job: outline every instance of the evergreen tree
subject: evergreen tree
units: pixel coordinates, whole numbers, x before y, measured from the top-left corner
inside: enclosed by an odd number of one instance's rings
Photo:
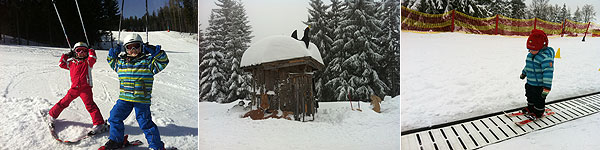
[[[332,18],[331,13],[327,11],[330,6],[324,5],[321,0],[311,0],[308,4],[312,7],[308,10],[309,14],[309,19],[303,24],[310,26],[310,41],[316,45],[319,49],[324,62],[325,66],[327,66],[329,61],[329,55],[331,47],[333,41],[331,37],[333,35],[333,31],[330,27],[332,23]],[[324,70],[320,70],[315,73],[314,77],[316,94],[317,94],[317,98],[322,100],[326,99],[320,95],[324,94],[320,91],[322,86],[322,80],[326,74],[323,74]],[[335,5],[339,5],[340,1],[335,1]]]
[[[201,100],[208,101],[217,102],[221,103],[221,102],[225,101],[226,90],[224,86],[226,81],[226,74],[224,69],[225,57],[222,51],[224,51],[224,46],[225,37],[223,33],[225,29],[221,28],[224,18],[222,18],[215,13],[219,10],[213,10],[210,17],[206,35],[206,39],[202,40],[201,44],[205,51],[208,51],[202,57],[202,61],[199,66],[199,69],[202,71],[200,77],[200,96]]]
[[[330,85],[325,84],[339,74],[334,74],[334,67],[332,67],[332,60],[336,52],[333,48],[333,41],[334,37],[338,37],[336,31],[334,30],[340,27],[340,22],[344,21],[344,12],[347,7],[344,2],[342,2],[339,0],[332,0],[329,11],[328,11],[326,16],[328,21],[326,26],[327,30],[321,30],[329,33],[324,34],[332,38],[332,40],[330,44],[330,48],[326,51],[321,50],[323,60],[325,64],[325,67],[322,72],[319,78],[315,78],[315,88],[317,92],[317,98],[321,101],[327,101],[338,100],[337,96],[334,92],[335,88],[337,88]]]
[[[524,0],[511,0],[510,2],[511,8],[510,15],[508,15],[508,17],[520,19],[526,19],[525,13],[526,5],[523,1]]]
[[[244,72],[239,67],[242,56],[245,50],[248,49],[250,43],[253,36],[251,36],[251,28],[248,24],[249,22],[247,18],[245,10],[241,2],[234,2],[234,6],[230,8],[231,12],[230,16],[227,16],[227,14],[223,14],[227,19],[225,24],[230,24],[227,32],[225,48],[225,52],[227,53],[226,58],[227,61],[226,66],[230,70],[227,70],[228,76],[229,77],[226,85],[228,86],[228,96],[226,102],[232,102],[238,99],[246,98],[249,92],[249,85],[246,78],[249,78],[249,74]]]
[[[573,15],[573,21],[580,22],[582,22],[582,14],[578,6],[577,8]]]
[[[382,31],[379,39],[381,44],[380,48],[383,55],[383,58],[379,66],[375,67],[380,77],[389,88],[385,95],[389,95],[394,96],[399,95],[400,89],[400,66],[399,62],[400,54],[400,9],[398,4],[400,0],[385,0],[382,4],[379,10],[378,17],[382,22],[381,27]]]
[[[203,56],[201,60],[200,67],[202,71],[200,78],[200,96],[201,100],[210,101],[215,101],[221,103],[225,100],[225,90],[222,86],[225,82],[225,78],[223,69],[221,68],[224,61],[224,57],[222,53],[214,50],[215,45],[210,45],[208,48],[209,52]]]
[[[566,5],[567,4],[563,4],[563,6],[560,11],[560,14],[559,19],[561,19],[561,22],[565,20],[563,19],[569,19],[571,18],[570,13],[567,8]]]
[[[247,24],[249,23],[243,6],[240,1],[226,0],[219,0],[215,3],[219,8],[212,11],[206,38],[207,43],[213,47],[211,51],[217,51],[223,54],[224,61],[221,65],[225,82],[222,83],[224,95],[220,98],[224,99],[218,102],[227,103],[232,102],[238,99],[246,98],[249,92],[250,87],[248,83],[250,78],[251,78],[249,74],[242,71],[239,66],[244,51],[248,48],[251,41],[251,27]]]
[[[378,44],[376,40],[377,34],[382,32],[380,27],[381,23],[374,15],[376,12],[374,3],[371,1],[358,0],[351,2],[347,2],[348,7],[344,12],[345,19],[340,22],[340,26],[335,31],[336,36],[333,49],[334,49],[333,59],[328,67],[332,67],[332,72],[338,76],[327,82],[326,86],[335,87],[334,91],[338,100],[347,100],[350,92],[353,99],[368,99],[370,95],[374,94],[380,96],[384,96],[385,92],[388,88],[383,81],[380,80],[378,73],[373,69],[378,63],[384,57],[376,52],[379,48]]]

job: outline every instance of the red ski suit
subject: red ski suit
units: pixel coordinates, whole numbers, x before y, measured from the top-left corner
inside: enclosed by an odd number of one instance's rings
[[[50,116],[57,118],[60,114],[75,98],[80,97],[85,105],[86,108],[92,117],[93,125],[97,125],[104,124],[104,120],[99,109],[93,100],[92,85],[93,87],[92,79],[92,75],[91,70],[96,61],[96,55],[94,49],[89,49],[89,53],[88,58],[82,59],[81,60],[75,59],[70,59],[64,53],[60,60],[60,67],[69,70],[72,84],[70,88],[64,98],[63,98],[53,106],[49,112]]]

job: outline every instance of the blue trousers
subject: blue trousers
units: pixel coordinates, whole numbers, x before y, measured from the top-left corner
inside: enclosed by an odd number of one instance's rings
[[[110,112],[110,118],[107,120],[110,124],[110,134],[109,139],[118,142],[123,142],[124,138],[124,125],[123,121],[127,118],[133,109],[135,109],[136,117],[139,126],[143,131],[149,145],[149,148],[160,149],[164,147],[164,143],[160,140],[160,134],[158,128],[151,119],[150,104],[123,101],[118,99],[116,104],[115,104]]]

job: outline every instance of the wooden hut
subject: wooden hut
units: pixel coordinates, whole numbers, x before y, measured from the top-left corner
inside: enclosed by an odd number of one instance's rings
[[[318,49],[313,43],[307,44],[288,36],[272,36],[261,40],[254,44],[245,51],[242,57],[241,64],[241,68],[246,72],[250,72],[253,76],[251,93],[253,109],[263,110],[268,113],[279,110],[286,112],[293,112],[295,120],[305,121],[306,117],[310,117],[313,121],[316,112],[313,79],[313,73],[317,70],[323,69],[324,65]]]

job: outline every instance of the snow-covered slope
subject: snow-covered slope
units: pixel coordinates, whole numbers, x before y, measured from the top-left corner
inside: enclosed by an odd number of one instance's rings
[[[221,104],[209,102],[201,102],[199,105],[199,120],[201,124],[199,128],[200,140],[199,145],[199,149],[292,149],[400,149],[400,134],[399,125],[400,121],[399,114],[400,96],[393,98],[387,98],[381,103],[382,113],[377,113],[370,109],[369,103],[360,103],[362,112],[351,110],[349,102],[335,102],[321,103],[314,121],[303,122],[280,119],[252,120],[249,118],[239,118],[243,111],[227,111],[234,105],[238,104],[238,101],[227,104]],[[353,102],[355,108],[357,103]]]
[[[0,149],[96,149],[107,141],[108,133],[101,134],[72,145],[61,144],[52,139],[45,124],[37,114],[40,109],[48,109],[62,98],[70,87],[69,71],[58,67],[60,55],[67,52],[69,48],[54,48],[46,47],[7,45],[0,45],[0,112],[4,117],[0,117]],[[158,32],[149,32],[150,43],[160,45],[167,52],[170,62],[165,70],[155,76],[151,109],[154,122],[159,126],[161,137],[166,146],[173,146],[183,149],[196,149],[198,145],[198,122],[197,118],[198,90],[198,50],[197,43],[172,33]],[[92,71],[94,85],[93,90],[95,102],[100,109],[104,119],[108,119],[110,110],[117,100],[119,92],[119,85],[116,72],[110,69],[106,61],[108,50],[96,50],[98,59]],[[80,98],[76,98],[61,114],[58,119],[57,129],[60,137],[75,137],[72,135],[81,132],[87,127],[91,127],[91,119]],[[147,143],[141,130],[139,128],[133,111],[125,121],[125,133],[130,135],[129,139],[139,139]],[[148,148],[146,144],[137,149]],[[140,33],[144,39],[146,33]]]
[[[525,81],[518,78],[524,66],[527,53],[525,42],[527,37],[516,37],[454,33],[425,34],[401,32],[401,84],[402,106],[402,127],[403,131],[467,118],[514,108],[526,106],[526,99],[524,89]],[[591,93],[600,91],[600,50],[600,38],[587,37],[586,42],[581,42],[581,37],[550,37],[548,45],[557,51],[560,47],[560,59],[555,59],[554,74],[552,89],[546,101],[548,101]]]

